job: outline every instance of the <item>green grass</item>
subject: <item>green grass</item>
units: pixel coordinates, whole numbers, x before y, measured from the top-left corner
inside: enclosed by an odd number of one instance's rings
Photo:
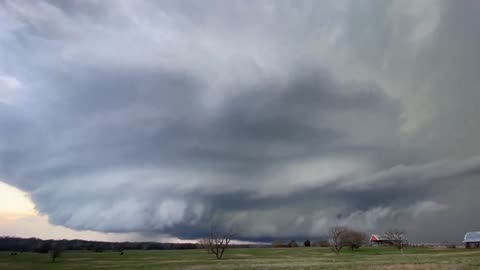
[[[480,250],[454,249],[435,250],[430,248],[410,248],[406,250],[406,254],[402,255],[395,249],[380,247],[366,247],[354,252],[344,249],[339,257],[335,255],[327,248],[263,248],[241,249],[229,249],[222,260],[216,260],[213,255],[207,253],[203,250],[142,251],[125,251],[124,256],[116,252],[106,252],[98,253],[86,251],[75,251],[65,252],[55,263],[51,263],[49,254],[20,253],[16,256],[11,256],[9,252],[0,252],[0,270],[27,269],[43,270],[50,269],[68,270],[91,269],[114,269],[118,270],[135,269],[193,269],[197,270],[208,269],[236,269],[240,270],[269,269],[388,269],[480,269]]]

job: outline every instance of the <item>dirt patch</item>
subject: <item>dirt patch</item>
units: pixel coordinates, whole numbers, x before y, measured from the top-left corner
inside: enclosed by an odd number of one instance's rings
[[[450,270],[463,269],[456,265],[429,264],[403,264],[401,265],[391,265],[371,266],[366,269],[373,270]]]

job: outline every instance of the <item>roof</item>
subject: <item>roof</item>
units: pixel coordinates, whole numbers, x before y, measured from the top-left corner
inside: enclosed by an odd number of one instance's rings
[[[462,242],[480,242],[480,232],[467,232],[464,238],[464,241]]]
[[[370,241],[383,241],[385,240],[381,235],[373,234],[372,234],[370,238]]]

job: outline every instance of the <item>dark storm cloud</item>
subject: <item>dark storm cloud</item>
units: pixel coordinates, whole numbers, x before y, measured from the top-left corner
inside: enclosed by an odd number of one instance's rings
[[[463,9],[440,2],[431,10],[416,2],[394,1],[368,2],[360,7],[350,2],[259,2],[254,4],[213,2],[209,5],[192,2],[78,2],[52,1],[29,3],[3,1],[1,7],[0,54],[5,60],[0,66],[0,108],[0,179],[30,193],[39,211],[49,216],[50,222],[81,230],[170,234],[182,238],[195,238],[203,235],[212,221],[237,227],[241,239],[257,240],[320,236],[333,224],[346,224],[370,231],[378,231],[391,226],[406,227],[419,242],[443,235],[449,240],[456,239],[465,225],[447,235],[441,229],[425,237],[430,220],[444,220],[452,211],[462,224],[479,222],[467,216],[463,201],[446,200],[449,189],[468,197],[480,172],[479,151],[471,134],[477,134],[471,101],[476,92],[470,90],[476,79],[462,69],[469,61],[455,62],[457,80],[466,77],[468,85],[458,84],[462,90],[445,111],[437,109],[453,92],[441,85],[451,81],[442,60],[431,67],[432,53],[450,53],[432,40],[447,40],[458,28],[452,20],[464,14],[469,23],[468,2],[462,2]],[[436,133],[455,129],[466,144]],[[459,43],[451,46],[462,49],[462,56],[474,50]],[[441,119],[469,119],[474,122],[445,122]],[[408,222],[413,219],[424,225],[416,228]],[[430,78],[427,83],[411,70]],[[444,76],[434,77],[435,69]]]

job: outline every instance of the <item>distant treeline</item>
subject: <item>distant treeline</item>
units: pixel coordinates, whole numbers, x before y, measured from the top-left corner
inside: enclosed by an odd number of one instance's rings
[[[185,249],[193,249],[200,248],[198,244],[194,243],[171,243],[149,242],[105,242],[97,241],[75,240],[44,240],[36,238],[1,237],[0,238],[0,251],[32,252],[46,253],[50,251],[54,246],[59,245],[61,246],[63,250],[87,250],[96,252],[111,251],[138,250],[162,250]],[[235,245],[231,247],[250,247],[250,245]]]

